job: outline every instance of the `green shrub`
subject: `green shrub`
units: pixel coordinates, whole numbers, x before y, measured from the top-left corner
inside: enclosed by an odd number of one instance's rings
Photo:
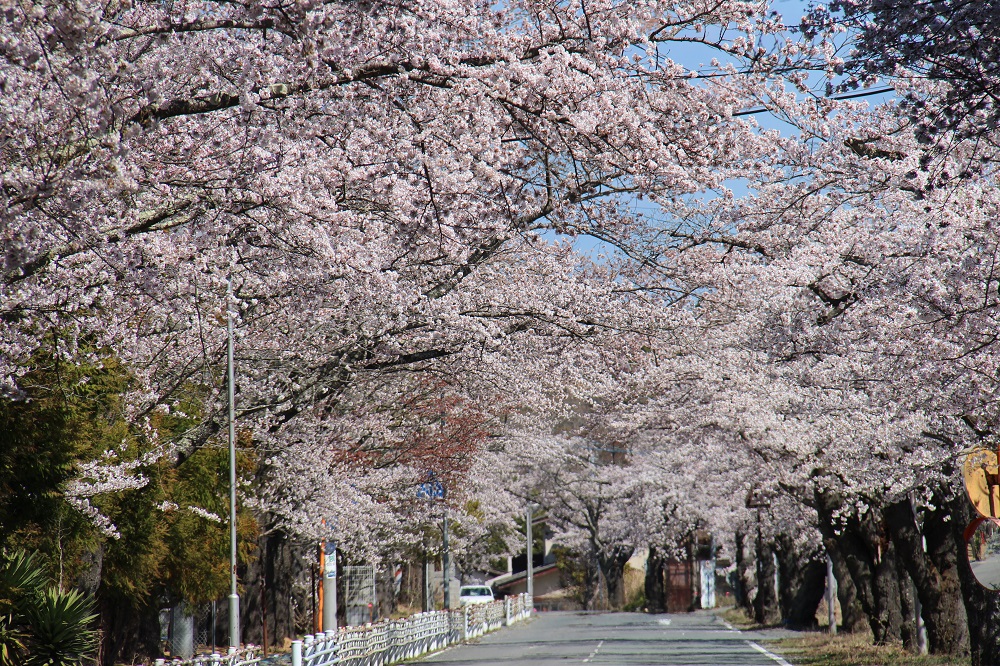
[[[93,627],[96,616],[92,599],[75,590],[62,591],[50,583],[36,554],[16,551],[12,553],[4,553],[0,567],[0,666],[74,666],[94,657],[99,635]]]

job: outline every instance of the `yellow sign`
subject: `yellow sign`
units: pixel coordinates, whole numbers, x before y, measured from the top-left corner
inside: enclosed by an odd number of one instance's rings
[[[963,469],[966,488],[971,502],[982,516],[996,518],[1000,517],[1000,474],[998,474],[998,460],[996,451],[983,448],[976,448],[971,451],[966,458]]]

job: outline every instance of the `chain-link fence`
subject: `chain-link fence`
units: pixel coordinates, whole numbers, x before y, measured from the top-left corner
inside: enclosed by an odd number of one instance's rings
[[[379,617],[376,583],[376,570],[374,566],[364,565],[360,566],[343,566],[342,582],[345,611],[346,626],[357,626],[375,622]]]
[[[197,652],[215,652],[219,644],[218,639],[226,640],[219,634],[218,623],[218,611],[225,608],[225,603],[219,604],[213,602],[194,606],[184,603],[161,610],[159,615],[160,623],[160,638],[164,653],[176,658],[189,659]]]

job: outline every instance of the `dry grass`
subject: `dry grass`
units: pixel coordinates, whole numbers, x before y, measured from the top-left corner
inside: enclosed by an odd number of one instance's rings
[[[796,666],[970,666],[969,659],[958,659],[936,656],[921,656],[910,654],[898,646],[872,646],[870,635],[843,635],[833,636],[817,632],[805,632],[798,636],[767,643],[768,647],[782,656]]]
[[[732,606],[719,613],[720,617],[737,628],[743,630],[755,630],[767,628],[763,625],[758,624],[743,608]]]
[[[909,653],[900,646],[873,646],[871,634],[841,634],[833,637],[825,633],[825,626],[823,631],[802,632],[792,637],[766,642],[767,647],[777,653],[796,666],[970,666],[970,660],[935,656],[922,656]],[[756,623],[743,609],[733,607],[719,613],[720,617],[741,630],[758,630],[767,628]],[[821,622],[825,625],[825,606]]]

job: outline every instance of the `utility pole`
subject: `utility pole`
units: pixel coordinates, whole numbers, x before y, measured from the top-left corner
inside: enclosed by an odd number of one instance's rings
[[[237,554],[236,475],[234,381],[234,350],[232,312],[232,282],[228,282],[226,306],[227,314],[227,334],[228,340],[227,349],[229,432],[230,511],[230,575],[229,620],[230,651],[234,651],[239,647],[240,641],[239,629],[240,603],[237,587]]]
[[[445,504],[443,522],[443,553],[442,557],[443,571],[443,584],[444,602],[443,606],[444,610],[450,610],[450,592],[451,562],[449,544],[449,527],[447,511],[447,507]]]
[[[526,517],[526,544],[527,566],[527,594],[533,598],[533,537],[532,532],[533,510],[533,505],[529,501]]]

